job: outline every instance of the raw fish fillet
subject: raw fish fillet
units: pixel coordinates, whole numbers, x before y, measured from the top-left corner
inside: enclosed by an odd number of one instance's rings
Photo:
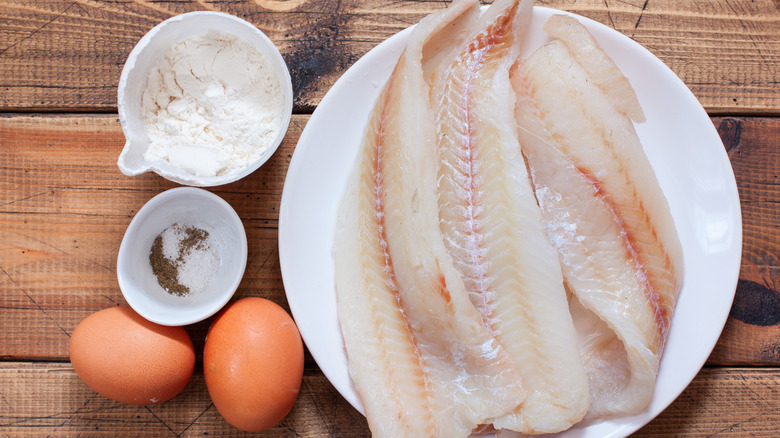
[[[582,419],[589,407],[588,381],[578,352],[575,331],[570,313],[557,253],[545,233],[541,215],[518,144],[514,114],[515,98],[509,78],[509,70],[518,56],[520,43],[530,19],[532,1],[496,0],[475,25],[471,35],[447,60],[431,59],[424,68],[432,73],[432,99],[438,128],[437,149],[439,157],[438,194],[440,224],[447,248],[464,281],[474,306],[479,310],[486,325],[520,367],[527,398],[520,408],[493,421],[493,426],[528,433],[547,433],[565,430]]]
[[[573,17],[566,15],[554,15],[544,24],[544,29],[552,38],[556,38],[564,44],[572,55],[611,102],[617,111],[623,113],[634,121],[640,123],[645,121],[645,116],[637,98],[628,80],[615,64],[597,43],[593,36]]]
[[[584,68],[561,41],[555,40],[539,49],[512,71],[512,82],[518,97],[516,112],[520,142],[529,167],[549,236],[558,250],[566,284],[573,294],[571,305],[591,390],[591,408],[586,418],[591,419],[638,413],[646,407],[652,398],[661,355],[682,281],[682,252],[668,205],[640,143],[628,114],[616,101],[629,101],[636,98],[608,96],[598,85],[602,78],[592,76],[600,69]]]
[[[522,402],[525,396],[517,366],[482,323],[481,317],[471,304],[463,283],[446,251],[438,225],[435,192],[435,160],[433,117],[428,102],[422,68],[423,49],[429,40],[439,45],[447,41],[456,44],[465,25],[479,14],[478,2],[456,1],[443,12],[431,15],[417,25],[371,116],[357,166],[342,204],[334,249],[339,320],[346,345],[350,374],[363,401],[370,428],[375,436],[468,436],[474,428],[488,419],[510,412]]]

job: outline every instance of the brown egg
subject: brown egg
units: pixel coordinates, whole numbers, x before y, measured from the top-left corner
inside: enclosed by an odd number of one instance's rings
[[[277,304],[263,298],[253,297],[239,300],[228,305],[216,318],[209,329],[204,348],[204,371],[206,384],[211,398],[220,414],[231,424],[241,430],[252,432],[265,430],[279,423],[290,411],[297,397],[301,383],[303,370],[303,345],[297,327],[289,314]]]
[[[124,403],[140,405],[160,403],[172,398],[184,388],[194,372],[195,354],[191,339],[183,328],[163,326],[148,321],[129,308],[124,306],[105,309],[92,314],[79,323],[71,336],[69,348],[71,362],[77,374],[91,388],[105,397]]]

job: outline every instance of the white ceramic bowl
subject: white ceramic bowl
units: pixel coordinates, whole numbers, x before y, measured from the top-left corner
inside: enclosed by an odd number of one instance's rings
[[[120,288],[128,304],[138,313],[150,321],[163,325],[176,326],[191,324],[209,317],[221,309],[231,298],[241,282],[247,262],[247,241],[244,227],[238,215],[228,203],[218,196],[206,190],[189,187],[178,187],[161,193],[150,200],[139,210],[129,225],[120,246],[117,262],[117,275]],[[167,228],[177,223],[190,225],[206,230],[216,241],[215,249],[220,260],[215,276],[204,290],[181,296],[169,293],[161,286],[152,270],[149,258],[152,245],[156,237]]]
[[[237,17],[225,13],[198,11],[175,16],[159,24],[141,38],[128,57],[121,74],[118,87],[118,112],[126,143],[118,159],[118,166],[123,173],[130,176],[152,171],[171,181],[190,186],[208,187],[231,183],[255,171],[272,156],[284,137],[291,117],[293,100],[291,80],[287,66],[279,51],[270,39],[254,25]],[[284,104],[283,116],[278,135],[268,146],[263,155],[243,169],[212,177],[201,177],[182,170],[163,160],[145,161],[144,155],[150,143],[143,120],[142,98],[149,73],[173,46],[188,38],[206,33],[210,30],[217,30],[229,33],[253,45],[268,59],[280,81]]]

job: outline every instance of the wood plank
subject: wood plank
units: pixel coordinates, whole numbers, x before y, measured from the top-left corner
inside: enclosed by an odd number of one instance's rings
[[[780,357],[780,207],[780,185],[778,179],[780,164],[780,119],[715,118],[714,122],[728,152],[739,190],[743,223],[743,246],[740,279],[730,315],[723,333],[709,360],[714,364],[777,364]]]
[[[704,368],[680,396],[663,413],[633,436],[662,437],[698,437],[727,436],[776,437],[780,421],[780,371],[776,368],[724,369],[720,368]]]
[[[116,116],[98,116],[30,117],[0,117],[0,330],[4,335],[0,347],[0,357],[56,359],[67,358],[67,339],[77,323],[94,311],[125,302],[116,282],[116,256],[126,228],[139,208],[153,196],[176,185],[152,173],[130,178],[122,174],[115,163],[124,141]],[[262,168],[240,181],[210,190],[230,203],[242,219],[247,234],[249,251],[247,268],[236,297],[263,296],[287,307],[279,268],[277,234],[278,212],[284,178],[293,148],[308,117],[295,115],[281,148]],[[196,345],[202,343],[208,325],[208,321],[190,327]]]
[[[152,196],[175,185],[153,174],[127,178],[116,168],[116,160],[124,140],[115,116],[70,116],[0,116],[0,297],[0,332],[5,334],[0,346],[0,357],[60,360],[67,358],[67,337],[78,322],[92,312],[124,301],[116,283],[115,264],[117,251],[125,230],[136,211]],[[780,243],[777,172],[780,167],[780,118],[714,118],[735,169],[742,202],[744,230],[743,264],[733,312],[709,363],[780,365],[780,293],[778,289]],[[250,176],[238,182],[212,189],[235,207],[247,230],[250,252],[246,275],[237,296],[261,295],[286,306],[278,259],[276,227],[283,181],[295,144],[309,116],[295,116],[285,141],[270,162]],[[197,345],[202,342],[208,322],[189,327]]]
[[[201,369],[197,368],[191,380],[182,392],[172,399],[159,405],[141,406],[121,404],[100,396],[84,384],[75,373],[69,363],[0,363],[0,431],[5,437],[25,434],[39,436],[69,436],[87,433],[91,436],[208,436],[249,435],[234,428],[223,419],[210,400]],[[290,414],[278,425],[269,430],[264,436],[281,437],[368,436],[366,420],[345,401],[320,372],[306,369],[298,399]]]
[[[201,370],[197,369],[191,381],[181,394],[160,405],[141,407],[116,403],[97,394],[83,384],[68,363],[41,363],[7,362],[0,365],[0,432],[9,435],[28,434],[61,436],[87,432],[96,436],[141,435],[213,436],[242,435],[223,420],[210,401]],[[658,417],[634,435],[640,437],[715,436],[736,436],[775,437],[780,419],[780,370],[773,368],[728,369],[704,368],[675,402]],[[299,398],[291,413],[278,425],[263,436],[276,437],[298,436],[303,437],[370,437],[365,419],[341,397],[320,372],[306,370]]]
[[[445,2],[350,0],[335,2],[324,0],[299,1],[258,0],[254,2],[233,1],[207,2],[72,2],[64,0],[2,0],[0,9],[0,111],[98,111],[115,112],[117,83],[125,59],[138,40],[152,27],[170,16],[198,9],[210,9],[230,13],[246,19],[268,34],[281,50],[290,68],[294,84],[296,112],[310,112],[342,73],[369,50],[390,36],[418,21],[425,15],[446,6]],[[711,114],[780,114],[780,88],[778,84],[780,57],[780,11],[775,1],[730,2],[726,0],[686,1],[666,0],[652,1],[548,0],[538,4],[581,14],[612,27],[643,45],[670,67],[691,89]]]

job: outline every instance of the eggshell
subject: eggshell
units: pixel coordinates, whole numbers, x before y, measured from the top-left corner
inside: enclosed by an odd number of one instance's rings
[[[256,296],[236,301],[227,306],[215,319],[209,329],[204,348],[204,376],[209,393],[219,413],[230,423],[239,429],[250,432],[256,432],[268,429],[280,422],[290,411],[298,395],[303,373],[303,344],[296,325],[291,317],[283,308],[268,300]]]
[[[70,338],[69,350],[71,362],[77,374],[91,388],[102,395],[119,402],[140,405],[161,403],[175,396],[185,387],[194,371],[195,353],[191,339],[182,327],[159,325],[148,321],[126,306],[105,309],[92,314],[79,323]]]

